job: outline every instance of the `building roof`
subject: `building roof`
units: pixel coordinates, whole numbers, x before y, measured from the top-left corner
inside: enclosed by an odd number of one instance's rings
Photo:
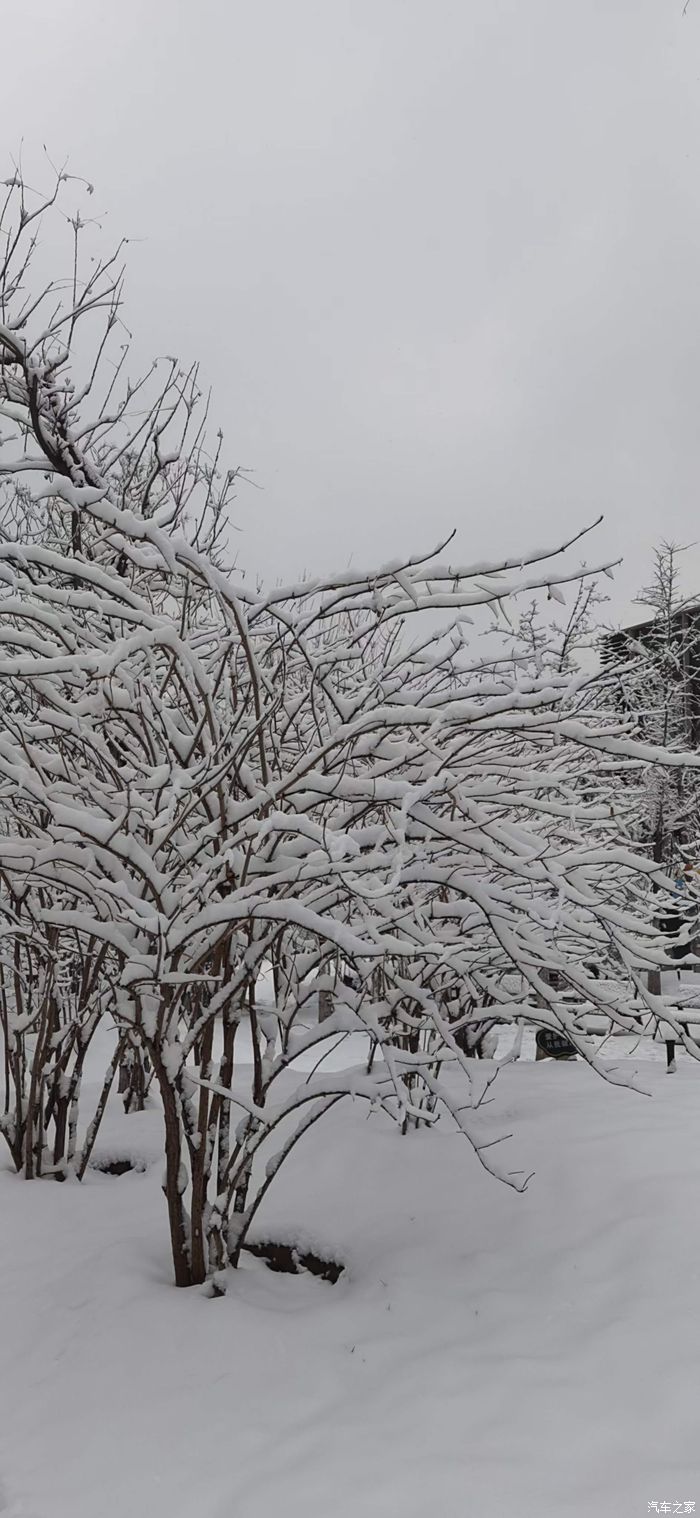
[[[601,640],[601,662],[606,666],[616,660],[623,659],[629,655],[629,643],[634,642],[645,644],[650,640],[650,636],[659,625],[658,618],[651,616],[637,623],[604,633]],[[684,604],[672,615],[672,622],[677,625],[679,637],[693,624],[698,623],[698,634],[700,638],[700,601]]]

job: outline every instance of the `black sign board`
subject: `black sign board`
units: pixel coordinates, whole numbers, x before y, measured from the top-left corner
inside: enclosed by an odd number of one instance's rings
[[[576,1056],[576,1050],[567,1037],[563,1034],[555,1030],[543,1028],[537,1031],[536,1038],[536,1045],[541,1054],[556,1059],[568,1059]]]

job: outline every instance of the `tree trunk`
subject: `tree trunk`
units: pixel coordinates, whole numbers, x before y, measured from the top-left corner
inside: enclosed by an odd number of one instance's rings
[[[164,1190],[167,1202],[175,1282],[178,1287],[187,1287],[193,1283],[188,1243],[188,1230],[181,1186],[182,1174],[182,1140],[176,1094],[158,1060],[155,1067],[163,1104],[165,1124],[165,1154],[166,1162]]]
[[[210,1094],[206,1088],[200,1087],[197,1126],[200,1146],[191,1153],[192,1183],[191,1212],[191,1274],[193,1284],[202,1284],[207,1277],[208,1261],[207,1239],[205,1230],[212,1145],[210,1130]],[[200,1070],[203,1079],[211,1079],[211,1063],[213,1040],[213,1020],[210,1020],[200,1042]]]
[[[119,1093],[124,1097],[124,1111],[128,1113],[144,1110],[149,1071],[147,1057],[140,1046],[131,1044],[126,1048],[119,1071]]]

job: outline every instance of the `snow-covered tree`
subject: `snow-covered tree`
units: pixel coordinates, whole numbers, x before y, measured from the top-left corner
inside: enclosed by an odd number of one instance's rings
[[[136,383],[127,381],[125,356],[103,381],[117,335],[121,280],[112,261],[95,264],[83,282],[78,254],[68,283],[28,295],[35,223],[18,179],[3,214],[7,253],[0,271],[0,467],[4,504],[0,557],[0,898],[3,940],[0,1010],[5,1050],[5,1137],[25,1174],[84,1172],[109,1090],[125,1053],[150,1068],[163,1110],[166,1196],[176,1282],[221,1284],[287,1155],[337,1101],[361,1098],[402,1126],[448,1115],[488,1170],[520,1188],[524,1177],[501,1164],[480,1113],[487,1085],[459,1036],[495,1015],[564,1027],[591,1064],[603,1068],[554,986],[565,984],[624,1028],[635,1026],[642,973],[663,957],[657,932],[631,909],[659,865],[630,849],[610,801],[610,766],[655,755],[630,737],[624,721],[594,702],[590,678],[548,650],[477,653],[476,624],[542,589],[555,599],[582,578],[569,544],[491,563],[460,565],[433,554],[265,592],[252,589],[227,567],[227,511],[235,477],[208,453],[197,376],[169,360]],[[78,1099],[85,1052],[99,1020],[112,1020],[116,1042],[97,1110],[78,1148]],[[312,1014],[320,992],[327,998],[322,1020]],[[83,223],[72,218],[78,251]]]

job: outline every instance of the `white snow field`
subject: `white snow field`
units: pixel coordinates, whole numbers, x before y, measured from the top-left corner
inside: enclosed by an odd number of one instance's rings
[[[607,1084],[582,1064],[522,1061],[499,1072],[489,1118],[495,1133],[512,1131],[511,1164],[536,1173],[522,1196],[485,1175],[464,1141],[444,1126],[402,1138],[384,1118],[348,1101],[309,1134],[272,1190],[257,1235],[308,1237],[348,1266],[339,1284],[273,1273],[250,1256],[217,1301],[171,1286],[157,1110],[125,1117],[114,1099],[97,1154],[137,1158],[147,1168],[116,1177],[90,1171],[85,1184],[19,1181],[6,1167],[0,1173],[0,1512],[3,1518],[440,1518],[497,1518],[635,1518],[666,1501],[672,1513],[700,1499],[700,1067],[681,1055],[676,1076],[667,1077],[660,1048],[639,1069],[651,1098]],[[616,1040],[608,1057],[633,1072],[637,1059]]]

